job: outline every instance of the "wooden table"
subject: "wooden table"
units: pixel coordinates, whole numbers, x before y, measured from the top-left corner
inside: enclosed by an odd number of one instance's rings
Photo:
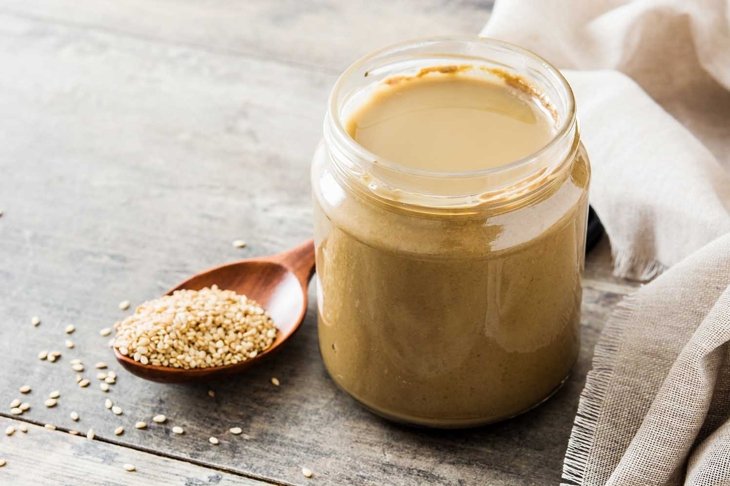
[[[242,376],[208,386],[167,386],[143,381],[120,370],[99,331],[124,315],[116,305],[125,298],[137,303],[157,295],[184,276],[225,261],[282,250],[311,235],[309,160],[320,135],[326,97],[337,74],[351,61],[373,48],[421,35],[476,33],[486,21],[491,3],[438,0],[365,1],[191,1],[5,0],[0,8],[0,160],[0,258],[0,421],[3,427],[28,423],[29,432],[0,437],[0,457],[8,461],[0,471],[0,484],[186,484],[433,484],[556,485],[577,404],[598,334],[612,308],[633,287],[610,276],[609,246],[604,240],[588,259],[584,289],[583,348],[575,372],[564,388],[544,406],[511,421],[473,430],[440,432],[407,428],[379,420],[338,391],[325,373],[317,349],[314,297],[301,331],[281,353]],[[120,375],[109,394],[100,390],[92,364],[104,360]],[[79,389],[69,360],[83,358],[93,385]],[[31,410],[20,417],[11,416],[7,404],[17,396],[32,404]],[[132,424],[164,412],[169,422],[137,431]],[[54,364],[36,358],[40,350],[59,350],[63,356]],[[62,392],[58,406],[48,409],[42,404],[51,390]],[[115,416],[103,406],[107,397],[123,408],[123,415]],[[95,440],[67,434],[94,428]],[[227,429],[240,425],[247,436],[232,436]],[[231,247],[234,238],[249,242],[244,250]],[[172,425],[184,426],[185,435],[172,435]],[[315,471],[312,480],[301,475],[302,466]],[[21,396],[18,387],[30,384],[33,392]],[[123,463],[136,464],[136,473],[124,472]],[[68,337],[63,328],[72,322],[77,330]],[[127,429],[121,437],[112,433],[119,424]],[[77,424],[68,416],[72,410],[81,414]],[[207,442],[210,435],[221,439],[218,447]],[[35,314],[43,320],[37,328],[30,324]],[[63,346],[66,338],[74,340],[74,350]],[[274,375],[282,382],[279,388],[269,382]]]

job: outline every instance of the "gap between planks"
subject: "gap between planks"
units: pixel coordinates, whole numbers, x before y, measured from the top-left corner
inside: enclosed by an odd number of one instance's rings
[[[589,288],[600,292],[611,293],[621,295],[627,295],[632,293],[642,285],[638,283],[614,283],[609,281],[583,277],[582,282],[582,286],[585,288]]]
[[[267,477],[244,473],[238,470],[216,464],[212,464],[197,460],[172,454],[127,443],[119,442],[96,435],[93,441],[96,441],[113,446],[131,450],[162,458],[186,463],[214,471],[220,472],[237,476],[246,479],[250,479],[274,486],[294,486],[294,483],[285,482]],[[86,440],[83,435],[77,436],[71,436],[67,427],[57,426],[53,431],[45,428],[45,423],[16,416],[10,415],[4,412],[0,412],[0,417],[11,421],[15,423],[24,423],[42,428],[44,432],[52,433],[57,432],[65,436],[83,438]]]

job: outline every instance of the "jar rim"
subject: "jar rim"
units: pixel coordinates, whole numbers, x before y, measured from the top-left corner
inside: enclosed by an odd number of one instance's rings
[[[408,40],[379,49],[360,58],[351,64],[338,78],[330,93],[325,124],[329,121],[334,129],[334,135],[349,151],[366,160],[376,160],[379,166],[401,173],[438,179],[478,177],[497,174],[519,168],[529,164],[551,150],[568,135],[576,124],[576,115],[574,94],[567,80],[556,67],[534,52],[511,43],[484,36],[443,36]],[[516,53],[538,63],[549,73],[565,93],[567,103],[565,110],[568,115],[561,120],[556,131],[548,143],[539,149],[514,161],[494,167],[473,170],[448,172],[414,168],[384,158],[362,146],[348,132],[341,120],[339,95],[345,82],[373,61],[410,49],[424,48],[452,42],[469,44],[473,43],[499,48]],[[485,57],[481,57],[482,61],[490,61]]]

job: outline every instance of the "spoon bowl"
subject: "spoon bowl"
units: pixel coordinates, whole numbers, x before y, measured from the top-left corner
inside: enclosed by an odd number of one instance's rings
[[[119,353],[117,349],[113,348],[117,360],[128,371],[140,377],[157,382],[174,383],[205,381],[240,372],[279,349],[290,336],[300,327],[307,309],[307,291],[308,283],[314,272],[314,242],[310,240],[292,249],[277,255],[267,257],[247,259],[215,267],[195,275],[168,291],[167,296],[180,289],[198,290],[215,285],[224,290],[230,290],[254,300],[261,304],[271,317],[278,330],[275,340],[270,347],[255,357],[235,364],[215,367],[186,369],[143,364]]]

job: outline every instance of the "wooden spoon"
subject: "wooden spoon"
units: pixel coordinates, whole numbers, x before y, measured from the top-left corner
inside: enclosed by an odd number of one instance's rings
[[[215,285],[224,290],[231,290],[255,300],[264,307],[272,318],[278,330],[277,337],[270,347],[256,357],[236,364],[206,368],[185,369],[150,365],[145,365],[121,354],[114,348],[115,357],[123,367],[137,376],[157,382],[174,383],[202,381],[240,372],[278,349],[299,327],[304,318],[307,307],[307,291],[308,283],[314,272],[315,262],[313,241],[309,240],[293,249],[277,255],[267,257],[248,259],[216,267],[197,274],[168,291],[167,296],[179,289],[197,290]]]

